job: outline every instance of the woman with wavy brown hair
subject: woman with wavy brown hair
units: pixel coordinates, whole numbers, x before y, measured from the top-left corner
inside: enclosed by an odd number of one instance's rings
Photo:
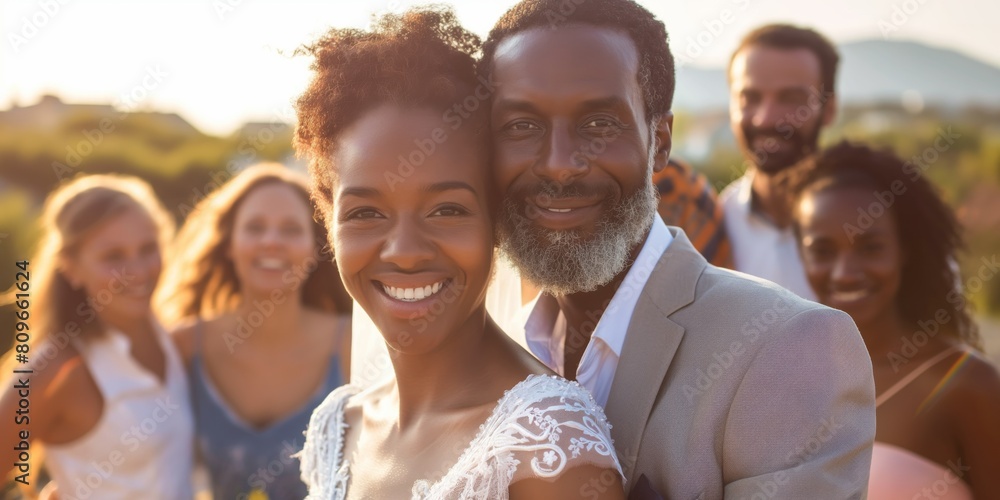
[[[23,371],[4,381],[0,412],[15,423],[0,434],[0,460],[5,474],[18,461],[14,476],[31,472],[27,454],[36,459],[44,444],[44,463],[62,497],[116,499],[148,498],[179,499],[192,498],[193,424],[188,401],[188,388],[182,360],[154,315],[150,301],[161,271],[161,248],[173,234],[173,222],[147,183],[131,176],[89,175],[71,181],[57,188],[45,202],[42,217],[43,236],[35,255],[25,264],[24,279],[30,286],[17,288],[18,330],[29,334],[28,363],[13,366]],[[38,472],[23,479],[34,484]],[[2,373],[11,373],[7,362]]]
[[[164,320],[177,327],[173,335],[188,363],[199,456],[208,470],[215,498],[303,498],[305,490],[292,454],[300,449],[310,413],[319,404],[326,393],[346,382],[349,371],[349,302],[329,253],[325,228],[313,220],[314,210],[304,178],[279,165],[251,166],[198,204],[183,226],[173,248],[165,283],[157,300]]]

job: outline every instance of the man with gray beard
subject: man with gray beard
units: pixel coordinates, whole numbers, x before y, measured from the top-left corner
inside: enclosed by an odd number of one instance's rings
[[[532,304],[522,331],[508,332],[554,371],[585,386],[606,411],[630,498],[859,498],[865,496],[875,429],[874,388],[870,358],[855,326],[846,314],[800,298],[777,285],[709,265],[679,228],[666,226],[656,211],[656,194],[650,177],[664,169],[670,156],[674,68],[663,23],[632,0],[522,0],[501,18],[484,44],[480,72],[495,87],[491,102],[495,184],[502,204],[496,222],[501,249],[526,278],[544,291]],[[579,493],[594,497],[604,483],[596,478]]]
[[[610,198],[611,193],[587,193],[580,184],[561,186],[557,183],[543,182],[534,189],[523,188],[509,193],[502,203],[498,227],[502,249],[520,269],[524,278],[533,283],[545,283],[547,292],[558,295],[570,294],[583,290],[595,290],[601,285],[609,282],[629,264],[629,251],[643,242],[657,208],[657,191],[651,181],[652,167],[650,163],[645,186],[611,206],[601,215],[595,226],[600,228],[588,242],[580,231],[575,229],[555,231],[533,224],[530,207],[523,216],[518,203],[512,200],[526,199],[545,200],[539,204],[556,203],[561,199]],[[536,245],[539,240],[546,241],[547,245]]]

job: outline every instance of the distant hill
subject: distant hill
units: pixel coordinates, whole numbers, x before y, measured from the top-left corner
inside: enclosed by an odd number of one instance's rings
[[[842,103],[859,104],[878,102],[900,102],[904,93],[919,94],[925,104],[934,104],[948,108],[971,106],[983,106],[1000,108],[1000,68],[951,50],[933,47],[916,42],[869,40],[840,44],[841,66],[838,78],[838,91]],[[675,109],[696,110],[711,108],[725,108],[729,105],[725,68],[708,69],[687,66],[678,69]]]

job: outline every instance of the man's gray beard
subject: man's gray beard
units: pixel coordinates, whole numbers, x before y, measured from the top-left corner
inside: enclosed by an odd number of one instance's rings
[[[656,213],[658,202],[658,192],[648,174],[644,186],[631,195],[621,200],[609,211],[603,213],[596,225],[594,235],[588,240],[583,240],[578,230],[555,231],[536,226],[508,197],[503,200],[498,221],[498,236],[501,250],[518,268],[522,277],[551,294],[558,296],[591,291],[610,282],[625,269],[631,252],[636,245],[642,243]]]

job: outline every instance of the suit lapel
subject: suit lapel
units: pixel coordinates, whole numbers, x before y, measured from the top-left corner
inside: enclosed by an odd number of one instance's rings
[[[683,232],[671,227],[673,240],[652,270],[634,310],[627,332],[605,410],[612,427],[612,437],[626,478],[631,482],[643,432],[670,365],[685,333],[684,328],[670,320],[670,314],[694,301],[696,284],[707,263],[693,247]]]
[[[637,304],[635,314],[630,324],[606,407],[606,414],[612,425],[612,438],[626,477],[631,479],[642,434],[663,380],[684,334],[684,329],[657,310],[647,297],[642,296]]]

